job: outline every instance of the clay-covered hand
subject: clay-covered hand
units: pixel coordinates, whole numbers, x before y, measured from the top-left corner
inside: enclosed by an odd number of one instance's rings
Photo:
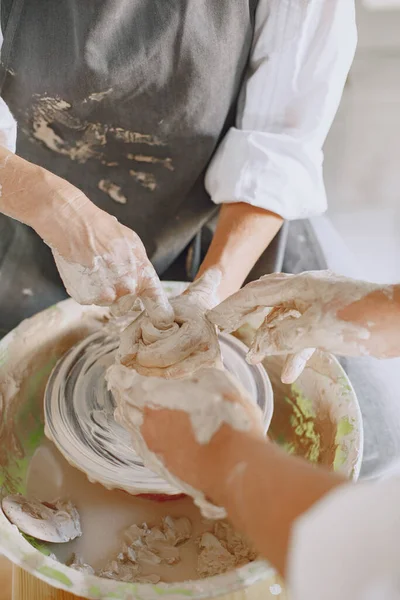
[[[68,230],[69,242],[68,247],[60,248],[54,242],[51,246],[56,263],[68,293],[81,304],[94,304],[104,306],[114,306],[118,315],[129,311],[139,297],[147,312],[151,316],[152,322],[160,327],[167,327],[173,320],[173,312],[157,275],[146,254],[144,246],[136,233],[118,222],[116,218],[98,209],[90,209],[85,228],[85,235],[75,236],[73,230]],[[84,214],[80,214],[80,219],[85,219]]]
[[[2,171],[2,193],[0,199],[0,211],[32,227],[52,249],[60,273],[69,294],[80,303],[110,306],[117,303],[117,310],[121,312],[129,310],[139,296],[155,323],[162,327],[172,323],[173,313],[154,269],[148,259],[143,244],[137,235],[114,218],[94,205],[83,192],[65,180],[0,148],[0,159]]]
[[[209,320],[227,332],[234,331],[247,321],[250,315],[272,308],[256,333],[248,354],[248,361],[252,363],[260,362],[267,355],[288,355],[282,375],[282,382],[291,383],[298,377],[316,348],[341,355],[370,355],[381,357],[392,355],[388,337],[389,333],[384,317],[391,311],[400,312],[395,296],[396,287],[378,285],[338,276],[328,271],[303,272],[298,275],[275,274],[266,276],[249,284],[208,313]]]
[[[184,293],[170,300],[174,313],[174,322],[168,327],[160,328],[148,314],[143,313],[126,328],[122,335],[117,359],[124,365],[133,369],[142,375],[169,378],[178,378],[187,376],[203,367],[222,367],[219,342],[216,327],[209,322],[205,315],[206,311],[215,306],[218,302],[216,295],[221,275],[219,269],[210,269],[199,279],[188,287]]]
[[[195,497],[201,507],[202,503],[195,490],[206,492],[212,487],[213,479],[222,475],[217,469],[216,458],[221,456],[222,448],[228,453],[233,431],[245,432],[249,435],[264,438],[261,410],[249,398],[247,393],[233,377],[223,370],[215,369],[202,369],[187,379],[173,380],[144,377],[121,365],[114,365],[108,370],[107,379],[117,403],[116,418],[131,434],[133,447],[142,457],[148,467],[185,492]],[[208,516],[219,516],[215,513]],[[190,488],[181,483],[189,484]]]

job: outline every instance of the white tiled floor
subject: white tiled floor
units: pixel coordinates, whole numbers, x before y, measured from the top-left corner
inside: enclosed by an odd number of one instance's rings
[[[391,281],[400,281],[400,37],[400,12],[370,13],[359,11],[359,47],[340,109],[326,145],[325,175],[330,207],[327,214],[343,239],[359,268],[359,275],[378,282]]]

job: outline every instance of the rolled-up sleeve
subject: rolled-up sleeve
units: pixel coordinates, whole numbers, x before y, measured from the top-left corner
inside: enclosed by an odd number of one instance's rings
[[[15,152],[16,145],[17,129],[16,123],[8,107],[1,96],[0,98],[0,145],[6,148],[12,152]],[[3,37],[0,30],[0,61],[1,59],[1,48],[3,41]]]
[[[218,148],[206,174],[206,187],[215,204],[243,202],[271,211],[287,219],[303,218],[322,213],[326,208],[326,197],[323,179],[323,156],[322,147],[337,110],[355,51],[357,39],[354,0],[260,0],[257,8],[254,41],[247,74],[240,96],[236,127],[230,129]]]

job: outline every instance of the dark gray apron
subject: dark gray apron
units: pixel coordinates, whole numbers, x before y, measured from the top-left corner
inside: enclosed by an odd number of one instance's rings
[[[97,205],[137,232],[145,244],[149,257],[160,274],[182,278],[184,269],[174,267],[176,259],[183,265],[182,252],[195,237],[195,250],[189,254],[199,260],[189,267],[189,277],[193,276],[204,252],[196,235],[217,210],[204,190],[204,173],[221,138],[234,123],[238,93],[244,79],[252,41],[257,0],[53,0],[0,0],[3,41],[0,70],[0,92],[18,122],[17,154],[50,170],[78,187]],[[48,250],[30,229],[0,216],[0,330],[8,330],[23,318],[62,298],[65,294]],[[276,251],[270,251],[268,260],[276,269]]]
[[[1,23],[4,39],[1,55],[0,92],[18,122],[17,154],[50,170],[80,188],[97,205],[137,232],[145,244],[149,256],[160,274],[167,269],[216,210],[204,188],[204,172],[221,137],[234,122],[237,98],[245,73],[252,40],[256,0],[51,0],[1,0]],[[0,327],[8,329],[24,316],[59,299],[64,295],[48,252],[29,230],[2,217],[0,227]]]

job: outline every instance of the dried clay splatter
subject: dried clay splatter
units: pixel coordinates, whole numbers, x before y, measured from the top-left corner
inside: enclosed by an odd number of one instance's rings
[[[15,72],[11,67],[7,66],[4,62],[0,61],[0,64],[3,69],[5,69],[6,72],[12,76],[15,76],[16,73]]]
[[[128,154],[127,157],[131,160],[138,162],[152,164],[160,164],[166,168],[167,170],[174,171],[174,167],[172,163],[172,158],[159,158],[151,156],[139,154]]]
[[[30,288],[24,288],[22,291],[22,295],[31,297],[34,296],[34,293],[32,289]]]
[[[117,185],[109,180],[104,179],[99,181],[98,185],[99,189],[105,193],[113,200],[118,203],[123,204],[127,204],[127,198],[122,194],[121,187]]]
[[[144,187],[152,191],[156,189],[157,185],[155,177],[152,173],[136,171],[134,170],[130,170],[129,173],[134,179],[134,180],[140,184]]]
[[[117,161],[108,161],[104,153],[107,141],[116,140],[126,144],[143,144],[149,146],[163,147],[165,143],[155,135],[136,132],[97,122],[91,122],[75,117],[72,113],[71,104],[60,98],[35,95],[33,105],[32,132],[26,130],[26,133],[42,143],[50,150],[69,157],[70,159],[82,164],[91,159],[99,160],[103,165],[111,167],[118,166]],[[132,170],[130,174],[141,186],[152,191],[158,186],[154,174]],[[146,163],[160,164],[169,170],[173,170],[170,158],[159,158],[140,154],[131,156],[133,160]],[[53,125],[61,125],[77,133],[77,140],[65,140],[54,130]],[[80,104],[83,104],[89,100],[99,102],[109,94],[112,90],[106,90],[102,92],[94,93]],[[123,195],[117,194],[118,200],[114,197],[112,198],[120,203]],[[75,108],[79,109],[79,102]]]
[[[90,101],[95,102],[100,102],[105,98],[110,95],[113,91],[113,87],[108,89],[100,92],[95,92],[89,95],[83,102],[86,103]]]

